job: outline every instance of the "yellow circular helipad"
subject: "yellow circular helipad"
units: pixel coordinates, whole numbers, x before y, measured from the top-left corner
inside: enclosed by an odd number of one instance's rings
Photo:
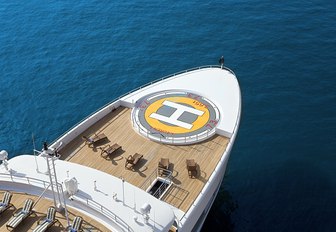
[[[214,131],[219,119],[219,112],[216,106],[209,100],[196,94],[179,91],[167,91],[163,92],[160,92],[149,95],[137,102],[132,114],[133,124],[138,130],[142,134],[152,139],[167,143],[176,143],[176,141],[189,141],[193,140],[197,141],[201,138],[203,140],[214,133],[208,133]]]
[[[150,126],[155,129],[162,132],[166,132],[172,134],[178,134],[191,132],[199,129],[206,125],[209,120],[210,115],[209,111],[205,105],[194,99],[186,97],[165,97],[155,101],[145,109],[145,119]],[[175,110],[173,114],[168,115],[160,114],[158,113],[163,106],[173,107]],[[188,112],[192,114],[197,116],[188,121],[188,120],[183,121],[178,119],[180,118],[184,112]]]

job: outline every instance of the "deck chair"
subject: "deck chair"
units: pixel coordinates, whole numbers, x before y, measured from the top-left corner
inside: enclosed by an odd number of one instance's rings
[[[56,211],[56,209],[52,206],[48,208],[46,217],[38,222],[38,226],[32,231],[35,232],[42,232],[46,231],[54,224],[59,220],[57,219],[55,219]]]
[[[101,156],[105,158],[106,158],[116,152],[120,149],[123,148],[118,144],[116,143],[111,146],[112,145],[108,145],[104,147],[99,147],[99,148],[101,151]]]
[[[163,170],[169,170],[169,159],[167,158],[161,158],[161,159],[158,163],[158,170],[160,175],[161,175],[166,172]]]
[[[0,203],[0,214],[4,212],[8,209],[12,207],[14,207],[13,204],[10,203],[12,196],[13,195],[9,192],[8,191],[4,192],[3,200]]]
[[[83,222],[83,221],[82,217],[78,216],[76,216],[73,221],[72,225],[69,225],[66,229],[67,232],[75,232],[82,231],[81,227]]]
[[[125,168],[129,168],[130,169],[134,167],[143,156],[144,155],[141,155],[137,153],[136,152],[133,156],[131,155],[126,159]]]
[[[186,161],[187,171],[188,169],[188,174],[190,178],[194,175],[193,174],[194,172],[196,177],[197,175],[197,163],[193,160],[195,159],[187,159]]]
[[[100,141],[105,139],[108,137],[103,133],[99,134],[95,134],[92,136],[88,138],[89,137],[83,136],[82,135],[82,139],[86,142],[84,143],[90,147],[95,147],[96,143],[100,142]]]
[[[33,213],[32,209],[34,202],[32,199],[29,198],[25,200],[24,207],[19,209],[18,210],[12,217],[6,225],[7,229],[13,229],[17,227],[20,223],[30,215]]]

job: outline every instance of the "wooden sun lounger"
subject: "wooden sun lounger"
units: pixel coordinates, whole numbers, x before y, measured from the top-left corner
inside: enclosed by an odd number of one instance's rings
[[[131,169],[132,168],[136,165],[143,156],[144,155],[141,155],[137,153],[136,152],[133,156],[131,155],[126,159],[125,168]]]
[[[123,148],[118,144],[117,143],[113,144],[112,146],[110,145],[108,145],[104,147],[99,147],[100,150],[101,148],[101,156],[104,156],[102,157],[107,158],[107,156],[111,156],[112,154],[116,152],[120,149]]]
[[[82,135],[82,139],[86,142],[84,143],[90,147],[94,147],[96,143],[97,143],[107,138],[107,136],[103,133],[99,134],[95,134],[92,136],[88,138],[89,137],[83,136]]]

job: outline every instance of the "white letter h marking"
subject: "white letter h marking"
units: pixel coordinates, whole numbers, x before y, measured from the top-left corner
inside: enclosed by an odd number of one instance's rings
[[[185,112],[187,112],[200,116],[204,114],[204,112],[187,106],[173,102],[165,100],[162,104],[176,109],[176,111],[169,117],[160,114],[154,113],[153,113],[149,116],[152,118],[172,124],[177,126],[182,127],[186,129],[191,129],[193,125],[191,124],[180,121],[177,119]]]

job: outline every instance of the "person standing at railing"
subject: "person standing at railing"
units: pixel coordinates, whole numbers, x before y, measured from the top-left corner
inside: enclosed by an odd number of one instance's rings
[[[223,69],[224,63],[224,58],[222,55],[220,59],[219,58],[219,63],[222,69]]]

